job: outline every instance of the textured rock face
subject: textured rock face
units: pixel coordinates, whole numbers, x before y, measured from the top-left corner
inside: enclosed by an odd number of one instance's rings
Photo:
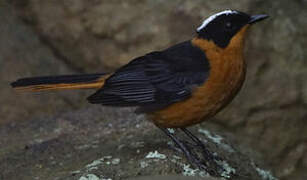
[[[172,44],[191,38],[196,28],[204,18],[213,13],[228,8],[236,9],[252,13],[268,13],[271,18],[252,27],[246,46],[246,57],[248,65],[248,75],[244,87],[237,98],[222,112],[215,118],[211,122],[216,128],[234,133],[239,142],[250,146],[260,152],[256,156],[264,158],[278,177],[287,179],[306,178],[307,160],[307,125],[306,121],[307,113],[307,83],[305,79],[307,75],[307,42],[306,38],[307,32],[307,12],[305,8],[307,4],[306,0],[289,1],[239,0],[231,4],[227,0],[217,1],[205,1],[201,0],[189,1],[172,0],[174,1],[134,0],[130,1],[120,0],[110,1],[106,0],[94,1],[81,0],[53,1],[26,0],[22,1],[13,0],[16,9],[20,15],[40,37],[41,42],[36,39],[20,40],[18,34],[12,35],[12,40],[26,42],[24,46],[30,45],[24,54],[12,53],[17,51],[11,50],[6,57],[1,52],[1,79],[6,83],[22,75],[52,74],[70,72],[93,72],[110,71],[136,57],[151,51],[165,48]],[[28,114],[23,119],[42,111],[39,107],[41,102],[32,97],[20,97],[22,104],[29,109],[19,115],[20,108],[16,107],[17,103],[15,95],[6,89],[7,96],[2,99],[8,104],[1,108],[1,115],[3,119],[18,120],[21,115]],[[69,101],[64,101],[70,93],[54,95],[56,99],[40,96],[46,105],[52,106],[46,112],[54,113],[60,107],[66,107],[69,103],[73,108],[80,100],[76,97],[71,97]],[[9,46],[1,41],[1,49],[6,50]],[[13,66],[17,66],[6,76],[6,70]],[[4,61],[10,54],[12,62]],[[23,62],[13,62],[22,58]],[[21,28],[21,32],[29,32]],[[31,32],[29,36],[24,36],[31,38]],[[16,47],[16,43],[11,46]]]
[[[45,1],[29,0],[21,4],[24,8],[24,12],[27,16],[27,20],[33,23],[39,32],[57,52],[71,64],[78,69],[94,71],[101,71],[110,68],[115,68],[126,63],[133,58],[148,52],[165,48],[176,42],[190,39],[196,28],[203,18],[218,9],[231,8],[240,8],[246,10],[249,1],[243,0],[242,3],[233,5],[229,8],[227,1],[221,1],[219,4],[206,2],[199,0],[193,2],[176,0],[167,2],[147,0],[145,1],[136,0],[128,1],[121,0],[109,1],[105,0],[99,1],[71,0],[63,2],[59,0],[53,1]]]
[[[148,176],[174,174],[189,176],[204,177],[210,179],[205,171],[201,171],[194,169],[188,165],[187,161],[183,158],[181,153],[174,152],[168,145],[170,142],[153,124],[145,120],[143,115],[135,115],[131,109],[116,109],[96,106],[95,108],[82,109],[65,113],[49,118],[38,118],[18,123],[18,125],[4,125],[0,127],[0,144],[1,148],[0,155],[0,179],[41,179],[69,179],[73,180],[78,179],[112,179],[117,180],[130,178],[133,179],[138,176]],[[261,179],[261,175],[251,159],[241,153],[239,149],[232,145],[230,141],[201,128],[197,127],[196,135],[205,140],[208,148],[219,155],[224,160],[220,162],[225,170],[221,175],[227,179],[246,180],[244,179],[256,180]],[[216,178],[220,180],[223,178]]]
[[[24,25],[21,20],[16,17],[14,9],[10,6],[2,1],[0,1],[0,73],[0,100],[1,104],[0,113],[0,123],[13,121],[17,119],[24,119],[33,118],[34,116],[51,114],[79,107],[86,102],[83,101],[84,96],[82,92],[71,93],[65,92],[43,94],[39,96],[31,94],[20,95],[11,90],[9,85],[13,80],[21,77],[43,75],[49,75],[54,73],[61,74],[74,73],[73,69],[66,65],[66,63],[55,57],[49,47],[40,42],[38,37],[31,28]]]

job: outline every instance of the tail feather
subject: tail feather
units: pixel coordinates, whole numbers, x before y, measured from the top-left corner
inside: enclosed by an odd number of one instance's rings
[[[53,76],[33,77],[20,79],[12,83],[11,84],[12,87],[17,90],[22,91],[31,91],[33,92],[50,90],[71,89],[86,89],[97,88],[95,89],[101,88],[104,84],[105,78],[106,80],[108,76],[109,78],[109,74],[85,74],[81,75],[73,75]]]

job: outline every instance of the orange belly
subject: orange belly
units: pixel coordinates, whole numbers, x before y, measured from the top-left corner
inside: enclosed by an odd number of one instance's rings
[[[243,39],[246,28],[244,28],[239,36],[233,38],[227,48],[224,49],[216,47],[213,42],[196,38],[192,40],[193,44],[201,48],[205,52],[210,65],[210,70],[209,77],[202,86],[196,88],[193,92],[191,97],[183,101],[175,103],[159,111],[148,114],[149,118],[159,127],[174,128],[185,127],[196,124],[214,115],[231,101],[241,88],[245,78],[245,64],[243,58]]]
[[[164,109],[150,114],[149,117],[157,126],[161,127],[174,128],[185,127],[199,123],[204,120],[214,115],[231,101],[240,89],[243,83],[244,79],[244,71],[240,72],[240,77],[236,77],[232,76],[227,78],[227,82],[223,81],[215,82],[210,81],[210,79],[202,86],[197,88],[193,93],[192,97],[186,100],[171,105]]]

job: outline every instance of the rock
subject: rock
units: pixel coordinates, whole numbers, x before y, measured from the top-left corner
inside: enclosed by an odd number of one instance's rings
[[[130,1],[121,0],[111,1],[106,0],[91,2],[85,0],[53,1],[44,1],[26,0],[27,3],[19,5],[26,20],[31,22],[43,38],[47,39],[47,43],[53,48],[72,65],[77,68],[89,71],[97,71],[99,72],[116,68],[132,59],[148,52],[165,48],[176,42],[188,39],[192,36],[197,26],[205,16],[207,16],[219,9],[230,8],[225,0],[218,4],[199,0],[192,2],[176,0],[172,1],[166,3],[162,1],[140,1],[136,0]],[[232,5],[232,8],[246,10],[250,0],[242,0],[240,3]]]
[[[10,83],[18,78],[29,76],[64,74],[76,73],[73,69],[67,66],[66,63],[57,58],[48,47],[44,45],[30,27],[26,25],[16,16],[15,11],[9,4],[1,1],[0,6],[0,70],[0,92],[1,94],[0,99],[1,103],[0,114],[0,124],[20,120],[25,120],[32,117],[46,115],[70,110],[82,106],[85,102],[84,100],[80,101],[80,100],[85,98],[84,92],[79,92],[73,93],[67,92],[40,94],[18,94],[11,89]]]
[[[152,176],[148,177],[147,175],[147,177],[133,178],[135,180],[201,180],[199,179],[206,180],[216,180],[216,178],[200,178],[194,177],[180,176],[176,176],[172,175],[174,176],[168,175],[170,176]],[[133,179],[128,179],[131,180]]]
[[[132,109],[124,109],[104,108],[97,105],[93,107],[61,114],[54,117],[33,119],[15,124],[8,124],[0,127],[0,143],[1,147],[0,156],[0,179],[46,179],[50,178],[55,179],[111,179],[115,180],[147,176],[176,174],[207,179],[216,179],[210,177],[207,172],[192,168],[181,153],[174,152],[169,146],[170,140],[142,115],[135,115]],[[193,130],[195,134],[205,141],[210,151],[214,152],[222,159],[218,161],[224,169],[219,175],[227,179],[253,179],[258,180],[262,178],[258,171],[259,168],[255,166],[254,160],[250,159],[240,151],[231,140],[204,129],[196,126]]]

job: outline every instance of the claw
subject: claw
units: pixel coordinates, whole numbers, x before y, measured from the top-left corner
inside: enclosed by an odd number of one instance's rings
[[[211,152],[205,147],[204,143],[191,133],[191,132],[184,128],[180,129],[190,138],[191,138],[194,143],[188,142],[190,141],[184,141],[179,139],[174,135],[176,134],[170,133],[167,129],[163,128],[160,128],[165,134],[171,138],[175,145],[170,147],[178,152],[183,152],[187,159],[194,168],[198,168],[200,170],[204,170],[210,174],[211,175],[216,176],[220,176],[220,173],[224,171],[224,170],[225,169],[216,162],[222,159],[215,155]],[[198,155],[197,150],[201,152],[202,157],[201,159]]]

